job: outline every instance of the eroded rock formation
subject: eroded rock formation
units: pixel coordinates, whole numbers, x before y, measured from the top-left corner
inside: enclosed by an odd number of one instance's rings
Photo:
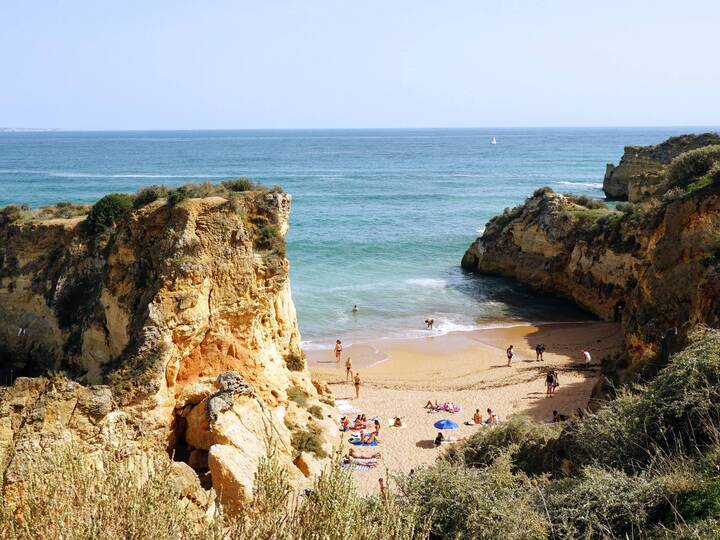
[[[604,319],[621,321],[626,336],[628,356],[610,370],[622,380],[633,380],[644,368],[651,367],[682,345],[688,332],[699,323],[717,325],[720,320],[720,186],[715,185],[668,200],[654,200],[644,205],[629,206],[622,211],[605,208],[588,208],[578,203],[579,199],[554,193],[548,188],[540,189],[522,205],[492,219],[487,225],[483,235],[470,246],[462,260],[462,266],[469,271],[506,276],[517,279],[539,291],[568,298]]]
[[[194,501],[202,509],[211,498],[210,485],[231,506],[249,498],[258,461],[270,450],[280,457],[290,476],[301,482],[308,470],[292,464],[302,455],[306,461],[321,461],[333,447],[337,430],[330,418],[332,396],[319,394],[304,364],[282,240],[287,230],[291,197],[276,191],[234,193],[230,201],[220,197],[190,199],[172,207],[161,199],[133,212],[114,227],[100,234],[90,234],[82,218],[0,224],[0,394],[0,455],[5,493],[22,491],[23,472],[29,464],[39,468],[58,445],[69,443],[88,453],[101,448],[121,448],[130,453],[168,452],[176,460],[180,479],[195,471]],[[293,447],[293,436],[311,430],[318,442],[315,454]]]
[[[635,202],[660,194],[666,189],[665,180],[665,172],[672,159],[687,151],[710,145],[720,144],[720,136],[716,133],[706,133],[697,135],[690,134],[670,138],[662,143],[652,146],[626,146],[618,166],[607,164],[603,185],[603,189],[607,197],[614,200],[627,200]]]

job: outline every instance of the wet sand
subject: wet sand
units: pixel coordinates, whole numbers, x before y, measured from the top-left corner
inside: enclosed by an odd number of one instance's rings
[[[586,405],[598,376],[598,364],[601,358],[620,349],[623,338],[618,324],[604,322],[554,323],[537,326],[530,325],[452,333],[442,336],[405,340],[383,340],[346,347],[339,363],[335,362],[333,350],[307,351],[308,363],[313,376],[326,380],[330,384],[337,400],[362,411],[368,416],[380,416],[382,427],[379,447],[357,448],[361,452],[380,451],[383,457],[377,469],[353,473],[365,493],[377,489],[377,479],[386,475],[388,471],[407,473],[412,468],[431,463],[441,451],[431,444],[438,431],[432,424],[441,418],[451,418],[461,427],[445,432],[446,436],[464,438],[480,429],[493,429],[462,425],[478,408],[484,417],[489,406],[502,420],[515,413],[524,413],[539,421],[551,418],[553,408],[566,415]],[[457,403],[463,410],[459,414],[429,413],[423,407],[428,400]],[[344,362],[348,355],[353,359],[353,366],[362,378],[361,396],[356,400],[353,384],[346,382]],[[544,376],[549,366],[558,369],[560,385],[552,399],[545,398]],[[407,428],[388,428],[387,421],[395,416],[403,417]],[[588,369],[581,365],[583,349],[590,350],[594,364]],[[543,362],[537,362],[534,346],[543,342],[546,347]],[[514,344],[515,354],[512,365],[508,368],[505,348]]]

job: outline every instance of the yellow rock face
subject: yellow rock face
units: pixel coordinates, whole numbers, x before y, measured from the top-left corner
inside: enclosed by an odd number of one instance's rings
[[[305,429],[310,421],[307,411],[296,414],[290,428],[285,421],[289,388],[296,387],[308,398],[305,406],[318,405],[327,417],[333,409],[319,402],[316,387],[327,390],[321,383],[312,384],[308,371],[290,371],[285,359],[302,355],[282,238],[287,228],[291,197],[281,192],[244,192],[230,201],[217,197],[187,200],[172,208],[159,200],[133,213],[113,229],[91,237],[80,220],[7,224],[0,226],[0,304],[0,351],[12,364],[0,365],[1,374],[34,377],[49,369],[67,372],[76,383],[65,379],[19,378],[12,387],[0,388],[0,457],[5,463],[4,486],[22,482],[23,463],[44,461],[53,448],[69,439],[78,442],[88,452],[105,447],[130,447],[142,452],[167,452],[180,461],[195,464],[197,474],[206,479],[209,467],[213,488],[229,486],[227,504],[250,498],[257,463],[273,445],[292,478],[305,478],[293,461],[301,451],[291,447],[293,433]],[[255,397],[229,394],[230,404],[210,426],[205,406],[221,389],[215,379],[225,372],[234,372],[251,387]],[[324,445],[335,440],[337,430],[332,423],[313,420]],[[261,227],[275,228],[279,240],[269,247],[255,239]],[[195,501],[210,500],[196,495]]]

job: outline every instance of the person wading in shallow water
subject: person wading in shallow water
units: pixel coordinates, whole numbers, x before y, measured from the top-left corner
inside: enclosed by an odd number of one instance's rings
[[[337,340],[336,341],[335,348],[335,352],[336,362],[339,362],[342,350],[343,349],[341,341],[339,339]]]
[[[361,379],[359,373],[356,373],[354,377],[354,384],[356,396],[356,398],[359,398],[361,383]]]
[[[514,355],[513,345],[510,345],[506,350],[507,360],[508,358],[507,366],[510,366],[511,364],[512,359]]]

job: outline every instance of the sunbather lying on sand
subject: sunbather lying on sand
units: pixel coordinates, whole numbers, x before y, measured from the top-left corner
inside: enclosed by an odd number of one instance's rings
[[[362,444],[369,444],[375,441],[380,444],[380,440],[377,437],[377,433],[375,432],[371,432],[366,434],[362,434],[360,440]]]
[[[430,401],[423,407],[432,411],[440,411],[452,413],[456,413],[461,411],[461,406],[457,405],[452,402],[448,403],[447,402],[439,404],[438,405],[437,400],[434,404]]]
[[[381,459],[381,452],[377,451],[369,455],[364,455],[353,448],[350,448],[345,456],[358,459]]]

